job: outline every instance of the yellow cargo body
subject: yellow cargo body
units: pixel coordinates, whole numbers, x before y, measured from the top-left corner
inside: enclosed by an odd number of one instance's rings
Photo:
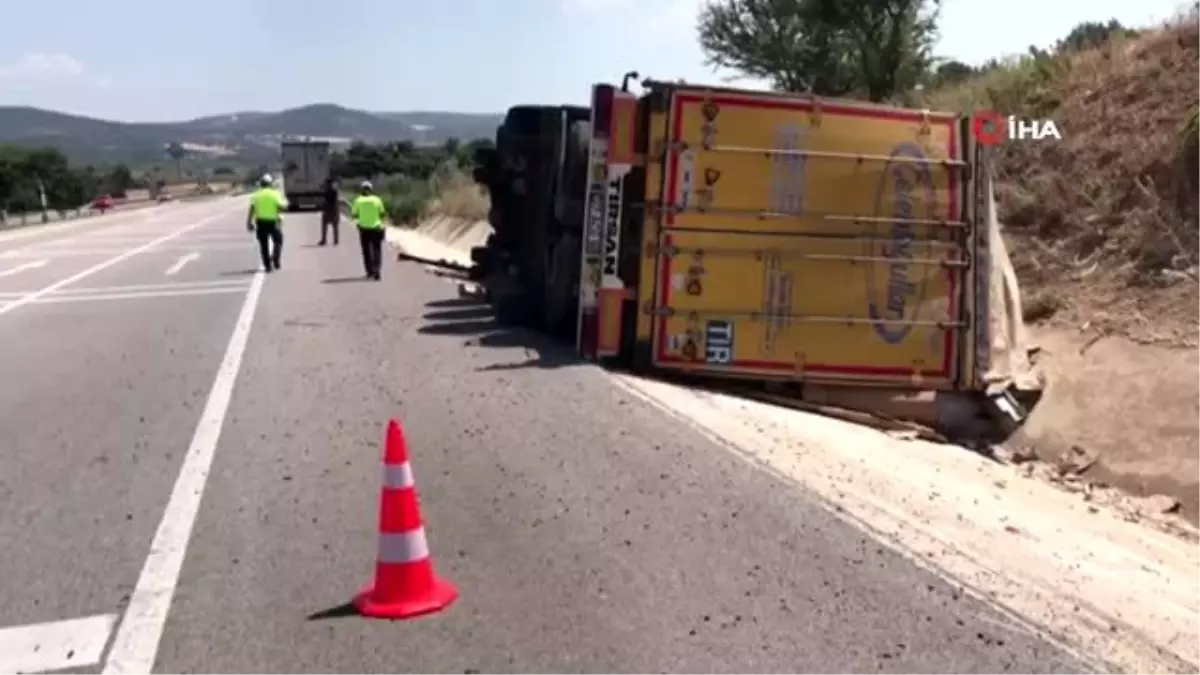
[[[643,257],[638,294],[637,335],[650,343],[653,366],[716,375],[934,389],[956,389],[973,353],[964,347],[972,269],[969,263],[963,128],[958,116],[776,95],[671,86],[664,105],[647,115],[646,215],[642,229]]]

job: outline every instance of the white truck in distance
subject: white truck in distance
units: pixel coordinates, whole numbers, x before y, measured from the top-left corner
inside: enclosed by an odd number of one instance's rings
[[[322,202],[322,193],[325,182],[330,176],[331,158],[330,144],[324,141],[290,140],[281,142],[281,150],[283,166],[283,186],[290,211],[305,210],[320,210]]]

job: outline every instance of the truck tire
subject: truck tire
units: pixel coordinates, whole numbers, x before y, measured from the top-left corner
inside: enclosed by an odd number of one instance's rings
[[[530,304],[524,294],[515,289],[494,289],[489,287],[490,300],[492,305],[494,319],[498,325],[506,327],[527,327],[530,319],[529,314]]]
[[[477,148],[473,154],[473,162],[475,165],[473,172],[473,178],[475,182],[484,186],[489,186],[498,178],[499,154],[497,150],[493,147],[488,147],[484,148]]]
[[[520,136],[537,135],[542,118],[546,111],[558,109],[553,106],[525,105],[519,105],[510,108],[506,114],[503,125],[506,129]]]
[[[578,291],[580,270],[581,240],[575,233],[562,235],[555,244],[549,256],[547,276],[544,290],[542,320],[542,331],[553,338],[565,341],[573,341],[577,323]]]
[[[568,132],[561,187],[556,196],[555,212],[557,218],[566,230],[582,232],[584,207],[586,199],[588,162],[591,136],[591,126],[589,121],[577,121],[572,123]]]

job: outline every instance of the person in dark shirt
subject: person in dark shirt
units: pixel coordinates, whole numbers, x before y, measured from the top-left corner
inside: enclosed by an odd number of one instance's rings
[[[334,180],[331,178],[326,180],[323,192],[323,201],[321,227],[321,238],[318,245],[325,246],[327,242],[327,235],[330,228],[332,228],[333,242],[335,246],[339,244],[339,233],[340,215],[339,194]]]

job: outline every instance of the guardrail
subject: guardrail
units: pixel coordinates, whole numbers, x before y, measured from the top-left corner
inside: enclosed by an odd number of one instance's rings
[[[165,203],[143,197],[142,199],[118,200],[109,208],[102,211],[88,205],[62,212],[52,210],[44,212],[37,211],[16,214],[12,213],[5,214],[0,211],[0,231],[24,227],[76,220],[82,218],[95,217],[110,213],[118,213],[152,206]],[[214,192],[212,193],[186,194],[173,197],[172,201],[189,202],[207,198],[224,196],[233,193],[225,192]]]
[[[6,213],[0,213],[0,230],[14,229],[27,226],[62,222],[101,215],[105,213],[118,212],[152,205],[156,202],[147,200],[116,202],[112,208],[101,211],[88,206],[84,206],[62,212],[53,210],[42,212]]]

